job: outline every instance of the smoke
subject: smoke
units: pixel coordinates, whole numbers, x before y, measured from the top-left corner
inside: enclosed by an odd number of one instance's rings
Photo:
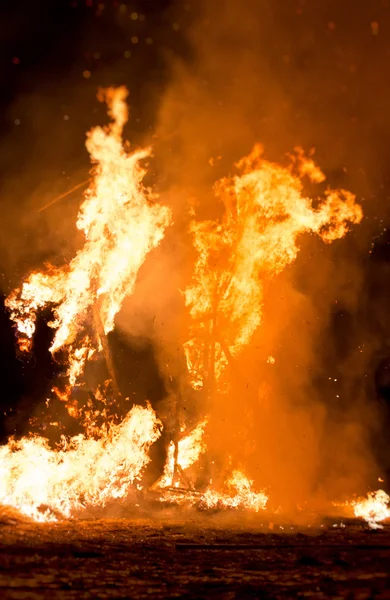
[[[342,186],[357,194],[367,218],[344,239],[329,246],[311,237],[303,237],[297,262],[267,284],[262,325],[250,345],[237,360],[238,377],[227,397],[213,397],[211,403],[184,393],[187,412],[209,413],[208,445],[221,469],[239,466],[261,487],[269,487],[276,502],[289,507],[309,498],[331,497],[365,490],[378,476],[372,449],[372,436],[379,428],[380,418],[364,382],[373,375],[371,363],[380,343],[367,319],[371,299],[364,262],[373,236],[379,234],[388,220],[379,183],[384,179],[390,126],[388,114],[389,87],[383,76],[385,35],[390,19],[379,3],[282,1],[196,0],[178,4],[160,17],[179,27],[185,50],[168,51],[165,37],[158,38],[158,17],[151,34],[155,45],[142,46],[143,54],[155,49],[159,40],[165,64],[146,71],[138,45],[130,48],[137,60],[127,63],[123,53],[128,51],[132,22],[122,26],[121,42],[90,50],[92,34],[80,42],[80,51],[98,52],[110,54],[110,58],[93,79],[78,83],[86,64],[78,58],[60,91],[61,103],[55,107],[48,91],[26,95],[9,109],[13,120],[28,113],[33,143],[23,162],[3,187],[5,223],[3,240],[4,266],[10,288],[20,281],[20,272],[41,263],[43,258],[56,260],[71,257],[79,241],[73,234],[77,207],[70,201],[38,214],[37,208],[88,176],[88,156],[79,154],[86,130],[106,117],[98,112],[91,118],[90,109],[97,86],[130,83],[130,103],[135,105],[127,136],[153,144],[155,155],[152,171],[163,202],[172,206],[174,222],[160,247],[151,253],[140,272],[134,295],[125,302],[116,326],[141,344],[152,338],[169,395],[178,385],[189,390],[184,373],[182,344],[186,340],[188,323],[181,291],[190,281],[193,252],[188,226],[194,210],[198,218],[217,218],[222,211],[212,192],[213,183],[233,170],[233,164],[257,142],[264,144],[267,159],[279,161],[297,145],[316,149],[316,159],[332,186]],[[164,79],[169,64],[169,82],[140,85],[157,75]],[[155,98],[143,111],[139,105],[153,92]],[[13,199],[27,196],[28,200],[15,208]],[[60,136],[52,123],[61,118]],[[384,314],[381,333],[387,328],[387,318]],[[26,143],[26,131],[17,144]],[[379,36],[372,27],[378,20]],[[115,53],[120,43],[121,59]],[[266,362],[271,354],[276,363]]]
[[[193,19],[187,33],[192,50],[190,59],[172,61],[172,78],[162,99],[154,142],[163,201],[169,201],[178,220],[157,255],[141,275],[138,289],[131,303],[137,305],[147,319],[123,311],[120,326],[155,337],[161,364],[171,363],[171,374],[180,375],[180,343],[185,338],[186,322],[178,290],[184,288],[190,276],[191,241],[187,233],[191,207],[199,219],[220,217],[221,209],[212,192],[213,182],[232,171],[232,165],[257,142],[264,144],[267,159],[280,161],[297,143],[308,149],[316,146],[316,160],[327,175],[329,186],[341,186],[356,193],[365,210],[366,222],[331,247],[309,236],[299,240],[302,249],[295,264],[267,284],[262,325],[248,348],[236,359],[239,377],[226,397],[215,396],[202,408],[210,415],[207,439],[211,455],[221,470],[239,465],[261,486],[269,487],[275,502],[290,507],[308,499],[335,498],[371,487],[380,473],[373,454],[372,437],[380,428],[380,415],[366,378],[373,378],[371,362],[376,343],[369,331],[370,324],[361,321],[363,306],[367,301],[364,257],[368,255],[373,234],[382,231],[373,217],[377,211],[386,220],[381,198],[372,197],[385,168],[377,153],[383,151],[384,133],[377,139],[378,128],[388,131],[388,116],[381,110],[383,98],[368,96],[367,82],[381,79],[381,65],[373,59],[380,54],[383,40],[374,37],[373,12],[349,2],[357,23],[350,23],[347,6],[325,3],[251,1],[244,4],[234,0],[227,2],[198,2],[192,8]],[[367,41],[367,52],[361,52],[360,35]],[[366,338],[363,357],[358,339]],[[382,91],[388,96],[387,84],[382,84]],[[275,363],[266,362],[269,355],[275,357]]]

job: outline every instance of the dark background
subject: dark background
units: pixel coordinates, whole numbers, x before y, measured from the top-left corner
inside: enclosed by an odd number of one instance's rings
[[[390,345],[389,308],[390,237],[385,228],[389,222],[390,70],[390,6],[386,0],[305,2],[296,0],[268,3],[267,48],[245,48],[245,39],[220,33],[220,25],[227,3],[217,0],[209,11],[207,4],[193,0],[173,2],[169,0],[108,1],[83,0],[2,1],[0,17],[1,122],[0,127],[0,199],[1,203],[0,284],[2,294],[0,352],[1,409],[0,438],[26,432],[28,420],[48,393],[59,367],[53,363],[47,349],[51,333],[45,325],[45,315],[38,326],[34,357],[26,360],[16,356],[13,331],[3,305],[4,297],[30,269],[41,265],[44,260],[58,260],[58,246],[49,242],[53,238],[67,240],[66,231],[75,220],[81,194],[72,194],[52,210],[50,219],[37,209],[88,176],[89,162],[84,146],[85,132],[93,125],[105,122],[104,108],[95,101],[98,86],[126,84],[130,91],[131,118],[125,133],[136,145],[151,137],[157,127],[160,103],[173,78],[173,67],[178,61],[197,72],[199,58],[193,33],[201,22],[205,48],[218,37],[218,48],[226,46],[232,55],[261,52],[261,67],[274,77],[286,100],[279,112],[260,98],[256,99],[261,107],[257,138],[269,140],[283,134],[284,152],[296,144],[316,145],[318,161],[333,184],[342,185],[356,193],[366,215],[360,234],[352,234],[344,250],[353,253],[362,279],[358,301],[353,308],[339,303],[331,309],[330,322],[319,350],[321,367],[316,376],[331,410],[333,391],[329,390],[327,373],[345,372],[345,366],[354,360],[353,376],[344,384],[350,401],[363,390],[371,402],[380,406],[383,426],[377,440],[376,451],[384,468],[389,468],[387,439],[390,393]],[[117,333],[110,337],[124,392],[138,400],[148,398],[157,403],[165,393],[151,344],[140,346]],[[242,18],[254,20],[263,18],[255,2],[241,3]],[[71,257],[77,242],[72,231],[71,240],[63,243],[63,258]],[[205,86],[213,86],[212,75],[200,67],[198,75]],[[221,88],[217,112],[223,114],[226,91]],[[168,152],[175,142],[162,140],[162,148]],[[216,140],[212,151],[221,151]]]

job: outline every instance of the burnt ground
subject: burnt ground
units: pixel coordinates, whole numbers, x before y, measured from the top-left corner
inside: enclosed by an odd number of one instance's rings
[[[282,598],[297,597],[320,598],[390,598],[390,527],[377,531],[368,530],[361,523],[351,522],[344,527],[334,526],[331,522],[318,528],[308,527],[294,528],[268,523],[244,523],[238,514],[229,524],[215,517],[187,515],[185,520],[169,518],[130,518],[71,521],[54,524],[34,524],[3,517],[0,527],[0,598],[17,600],[42,598],[74,600],[106,598]]]

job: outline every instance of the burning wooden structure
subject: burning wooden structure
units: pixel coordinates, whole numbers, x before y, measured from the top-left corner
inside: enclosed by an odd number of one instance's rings
[[[123,144],[122,131],[128,117],[125,88],[110,88],[99,93],[99,100],[107,102],[111,123],[105,127],[96,127],[88,133],[87,146],[93,163],[92,178],[79,212],[77,226],[85,236],[84,245],[69,264],[32,273],[7,299],[7,306],[17,331],[21,351],[31,351],[38,312],[48,305],[53,309],[53,318],[49,325],[56,331],[50,350],[55,357],[60,350],[66,360],[66,377],[61,394],[68,412],[78,417],[86,433],[69,439],[63,438],[59,446],[53,450],[45,437],[27,436],[0,448],[0,501],[37,520],[50,521],[128,497],[139,487],[140,475],[149,461],[149,448],[160,437],[162,424],[150,405],[133,407],[120,423],[111,420],[103,407],[98,416],[96,410],[83,411],[72,397],[72,389],[82,381],[85,365],[100,355],[104,357],[118,403],[121,397],[107,335],[114,328],[115,318],[125,298],[133,293],[138,273],[148,254],[159,245],[172,221],[171,211],[142,182],[150,149],[131,151]],[[216,182],[214,191],[222,206],[221,218],[212,220],[192,220],[190,227],[195,258],[191,270],[191,281],[184,291],[188,337],[183,346],[191,386],[202,393],[208,404],[217,393],[223,397],[233,379],[241,379],[236,362],[262,323],[262,308],[266,283],[294,261],[299,251],[298,238],[305,233],[317,234],[326,244],[343,237],[351,225],[361,222],[362,211],[353,194],[345,190],[326,189],[315,204],[304,194],[304,178],[314,184],[324,183],[325,176],[310,157],[297,147],[284,166],[265,160],[262,147],[256,145],[250,154],[237,162],[235,175]],[[210,479],[202,490],[196,490],[189,474],[206,450],[204,435],[208,414],[195,426],[184,422],[185,405],[181,385],[172,391],[175,398],[175,425],[163,475],[154,487],[163,501],[173,501],[208,509],[220,507],[258,511],[266,509],[269,494],[257,488],[242,469],[233,464],[217,490]],[[389,515],[388,496],[378,492],[375,496],[348,504],[345,508],[357,510],[375,526]]]

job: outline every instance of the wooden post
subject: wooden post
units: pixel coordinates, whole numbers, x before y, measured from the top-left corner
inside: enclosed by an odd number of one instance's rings
[[[96,304],[93,309],[93,314],[96,332],[102,346],[103,352],[104,357],[109,375],[112,382],[114,393],[121,406],[122,406],[121,396],[118,385],[112,356],[101,318],[99,308]]]
[[[175,423],[174,440],[173,438],[174,446],[174,461],[173,468],[172,481],[171,485],[174,486],[174,485],[178,471],[178,462],[179,442],[180,430],[181,408],[181,394],[180,383],[179,388],[176,393],[175,396],[176,401],[175,406]]]

